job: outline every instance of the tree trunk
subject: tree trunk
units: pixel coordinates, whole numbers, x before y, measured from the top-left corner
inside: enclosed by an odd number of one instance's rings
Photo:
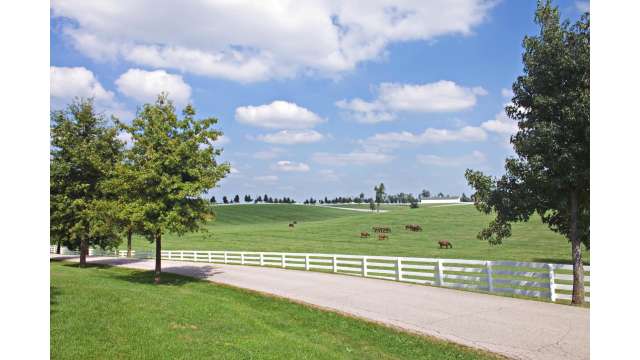
[[[132,247],[132,229],[130,226],[127,231],[127,257],[131,257]]]
[[[155,274],[154,283],[159,285],[160,281],[161,269],[161,234],[162,233],[158,232],[155,237],[156,248],[155,261]]]
[[[61,251],[61,240],[58,240],[56,248],[56,254],[58,254],[59,255]]]
[[[576,305],[580,305],[584,304],[584,299],[585,295],[584,288],[584,275],[581,248],[581,241],[578,226],[578,196],[577,191],[571,191],[570,200],[570,239],[572,247],[573,273],[573,281],[572,304]]]
[[[82,269],[83,268],[86,266],[87,246],[86,241],[85,239],[81,239],[80,246],[80,261],[79,265]]]

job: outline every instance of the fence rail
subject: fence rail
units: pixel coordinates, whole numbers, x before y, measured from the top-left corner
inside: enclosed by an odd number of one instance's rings
[[[171,260],[276,267],[329,272],[453,288],[523,296],[547,299],[551,301],[571,300],[573,265],[547,263],[428,258],[305,253],[218,251],[174,250],[163,250],[161,254],[163,259]],[[127,257],[127,251],[105,251],[98,249],[90,249],[89,256],[110,256]],[[586,301],[590,302],[590,266],[584,266]],[[132,258],[152,258],[155,252],[140,252],[132,251]],[[61,253],[66,254],[78,255],[78,251],[73,251],[63,248]],[[55,246],[51,246],[50,251],[55,253]]]

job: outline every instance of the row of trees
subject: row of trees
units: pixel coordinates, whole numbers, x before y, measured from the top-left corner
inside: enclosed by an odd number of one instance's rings
[[[292,204],[296,201],[288,197],[278,198],[274,198],[270,197],[266,194],[263,196],[258,196],[255,200],[249,195],[245,195],[243,199],[245,203],[279,203]],[[240,195],[236,195],[230,200],[227,196],[223,196],[222,201],[225,204],[236,203],[240,203]],[[218,203],[214,195],[210,199],[210,203]]]
[[[167,231],[179,234],[201,230],[205,221],[214,217],[211,207],[201,196],[229,173],[231,165],[215,161],[222,151],[210,145],[222,134],[212,127],[218,122],[215,118],[195,119],[195,109],[190,105],[185,107],[180,118],[166,94],[161,94],[155,103],[143,105],[129,126],[112,117],[111,125],[104,116],[95,111],[92,100],[77,99],[64,110],[53,111],[51,117],[50,196],[50,238],[57,244],[80,250],[80,266],[85,267],[89,246],[98,246],[104,249],[116,248],[126,235],[130,255],[132,234],[139,234],[156,245],[155,282],[160,282],[162,237]],[[132,140],[128,145],[120,139],[123,135]]]
[[[302,202],[305,204],[334,204],[357,203],[357,204],[364,203],[372,203],[370,202],[379,203],[376,199],[370,197],[366,198],[364,192],[358,195],[360,196],[350,197],[351,196],[343,197],[339,196],[332,199],[325,197],[322,199],[316,199],[312,197]],[[404,204],[411,203],[416,203],[423,199],[432,198],[431,193],[427,190],[423,190],[417,197],[410,193],[405,193],[401,192],[394,195],[381,194],[380,203],[400,203]],[[466,202],[472,201],[472,199],[463,193],[461,196],[461,201]],[[452,196],[447,194],[439,193],[434,197],[439,198],[451,198]]]

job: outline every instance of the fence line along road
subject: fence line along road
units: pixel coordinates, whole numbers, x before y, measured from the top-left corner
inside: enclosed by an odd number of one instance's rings
[[[334,254],[224,251],[166,250],[161,253],[162,259],[201,262],[275,267],[338,273],[374,278],[461,289],[473,290],[499,294],[515,295],[546,299],[553,302],[571,300],[573,274],[573,266],[564,264],[526,262],[428,258],[375,256]],[[126,257],[127,251],[105,251],[98,249],[90,249],[89,256],[111,256]],[[584,266],[586,301],[590,302],[590,266]],[[132,256],[138,258],[154,258],[154,252],[140,252],[132,251]],[[62,254],[78,255],[78,252],[62,248]],[[51,246],[50,252],[55,253],[55,246]]]

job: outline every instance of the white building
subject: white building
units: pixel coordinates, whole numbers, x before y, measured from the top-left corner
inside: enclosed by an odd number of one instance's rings
[[[420,202],[422,204],[443,204],[456,203],[460,203],[462,198],[458,197],[431,197],[433,198],[421,199]]]

